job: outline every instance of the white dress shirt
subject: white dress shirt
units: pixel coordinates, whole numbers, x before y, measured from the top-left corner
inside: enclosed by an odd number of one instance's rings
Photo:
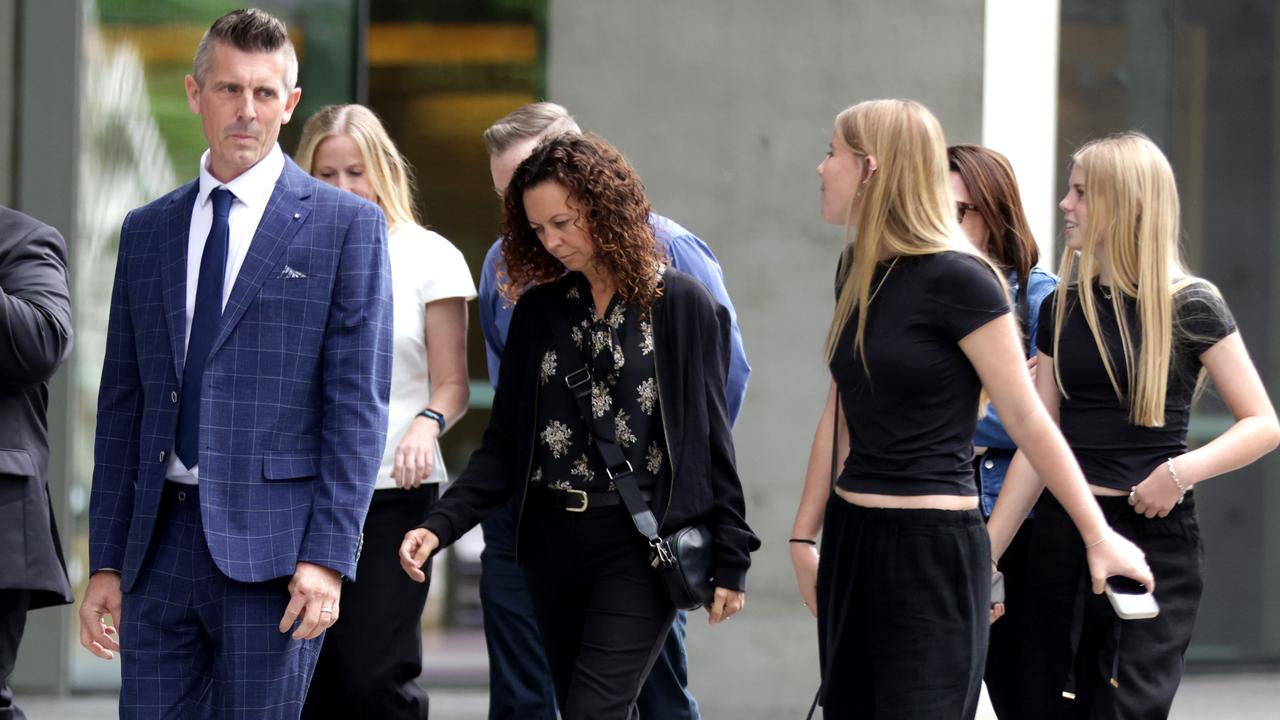
[[[205,151],[200,160],[199,186],[190,221],[187,252],[186,300],[184,351],[189,342],[200,271],[200,263],[213,220],[213,208],[210,199],[211,192],[220,187],[227,189],[234,197],[229,213],[229,243],[222,292],[222,306],[225,307],[272,193],[286,164],[278,143],[262,160],[228,183],[218,181],[208,169],[209,151]],[[198,467],[186,468],[179,459],[175,449],[171,449],[166,479],[192,486],[198,482]]]

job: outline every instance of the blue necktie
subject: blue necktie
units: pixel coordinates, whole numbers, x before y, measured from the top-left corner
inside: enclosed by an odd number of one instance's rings
[[[225,187],[212,190],[213,220],[202,254],[192,321],[188,341],[182,383],[182,391],[178,414],[175,448],[178,457],[187,468],[195,467],[199,460],[200,405],[203,374],[212,344],[216,336],[222,311],[223,282],[229,246],[229,213],[233,196]]]

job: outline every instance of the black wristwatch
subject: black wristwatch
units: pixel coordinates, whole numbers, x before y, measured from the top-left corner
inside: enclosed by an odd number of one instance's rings
[[[434,410],[427,408],[420,412],[418,416],[428,418],[437,422],[440,428],[440,434],[444,434],[447,426],[447,422],[443,414]]]

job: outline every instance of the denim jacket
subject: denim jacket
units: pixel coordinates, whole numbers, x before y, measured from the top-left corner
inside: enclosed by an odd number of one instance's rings
[[[1016,446],[1005,430],[994,407],[989,405],[986,415],[979,420],[975,432],[973,445],[989,449],[979,465],[978,478],[981,496],[981,506],[984,516],[989,516],[992,512],[1010,462],[1016,450]],[[1035,354],[1034,339],[1036,335],[1041,302],[1057,287],[1058,280],[1055,275],[1034,267],[1028,279],[1027,298],[1027,326],[1024,330],[1025,337],[1032,338],[1028,358]],[[1018,289],[1016,275],[1011,274],[1008,278],[1011,291],[1016,299]]]

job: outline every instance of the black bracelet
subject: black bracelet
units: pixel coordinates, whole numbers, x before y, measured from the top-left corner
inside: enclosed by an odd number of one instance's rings
[[[816,541],[812,539],[800,538],[793,538],[788,539],[790,543],[796,543],[805,544],[813,546],[817,545]]]
[[[426,408],[417,415],[428,418],[437,422],[440,428],[440,434],[444,434],[447,424],[446,420],[443,414],[430,408]]]

